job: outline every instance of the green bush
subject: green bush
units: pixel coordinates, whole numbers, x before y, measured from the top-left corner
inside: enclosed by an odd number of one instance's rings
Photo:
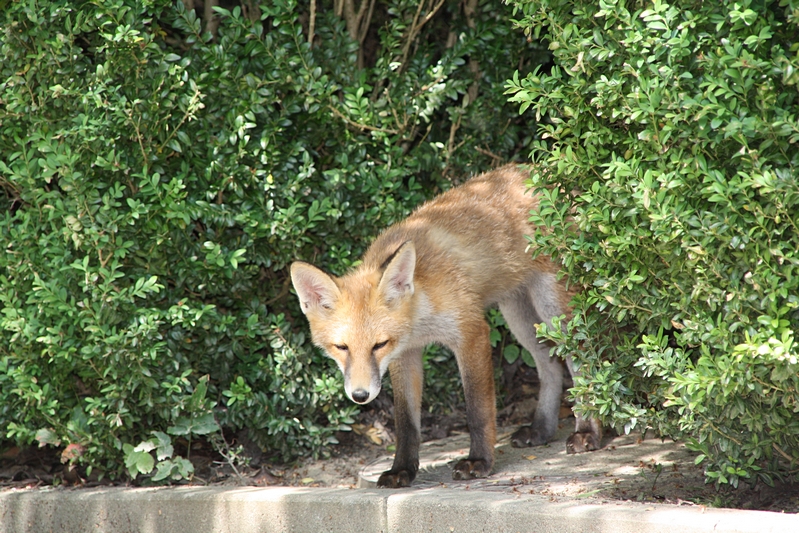
[[[663,435],[686,439],[705,464],[708,478],[722,484],[795,476],[799,452],[799,352],[794,335],[799,325],[799,99],[799,4],[793,0],[757,2],[746,0],[651,2],[533,0],[516,2],[518,26],[549,44],[554,67],[515,77],[506,85],[512,100],[539,117],[542,139],[533,152],[542,164],[535,180],[544,197],[538,222],[548,228],[534,236],[541,251],[558,257],[572,282],[584,287],[561,349],[578,354],[584,373],[573,391],[585,413],[597,416],[623,431],[650,426]]]
[[[363,3],[370,10],[336,11],[354,2],[286,1],[227,3],[206,21],[184,6],[201,2],[35,0],[5,3],[1,16],[0,113],[0,229],[4,250],[0,265],[0,426],[7,441],[70,446],[66,458],[110,476],[151,472],[156,453],[159,479],[190,475],[186,462],[166,463],[175,451],[170,439],[244,430],[273,457],[322,452],[357,410],[344,400],[338,371],[311,348],[305,322],[289,289],[288,262],[302,257],[339,273],[353,264],[375,234],[451,181],[530,150],[529,125],[497,89],[518,68],[527,68],[546,53],[507,28],[511,10],[505,6],[399,0]]]

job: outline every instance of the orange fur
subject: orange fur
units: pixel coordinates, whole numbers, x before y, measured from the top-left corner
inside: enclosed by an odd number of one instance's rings
[[[292,280],[311,328],[313,341],[338,363],[345,377],[345,391],[354,402],[367,404],[380,392],[382,375],[390,368],[394,392],[398,445],[394,467],[380,478],[382,486],[404,486],[411,482],[418,466],[419,423],[422,391],[421,354],[425,345],[436,342],[448,346],[456,355],[464,385],[472,444],[469,458],[457,464],[453,476],[458,480],[488,475],[493,461],[496,413],[489,330],[483,314],[487,307],[498,304],[514,333],[536,359],[540,375],[544,371],[554,383],[546,392],[546,407],[533,419],[533,436],[525,435],[519,445],[541,444],[554,433],[560,396],[559,362],[550,359],[547,348],[536,341],[534,324],[567,312],[571,293],[556,279],[557,267],[546,257],[531,258],[526,237],[535,231],[528,221],[530,212],[538,207],[537,199],[526,189],[527,172],[517,166],[511,165],[477,176],[422,205],[405,220],[386,229],[368,249],[360,266],[342,277],[333,277],[306,263],[296,261],[291,268]]]

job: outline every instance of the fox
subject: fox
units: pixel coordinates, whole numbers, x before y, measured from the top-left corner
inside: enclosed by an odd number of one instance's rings
[[[358,267],[338,278],[304,261],[294,261],[289,268],[292,283],[310,327],[312,342],[337,363],[343,375],[345,393],[355,404],[367,404],[380,394],[383,377],[388,370],[393,390],[396,449],[392,467],[379,476],[377,487],[394,488],[410,486],[418,473],[423,385],[423,349],[433,342],[448,347],[456,358],[464,392],[470,447],[468,456],[453,464],[452,479],[463,480],[487,477],[492,471],[496,441],[496,402],[490,331],[484,310],[497,305],[514,337],[532,354],[540,380],[539,400],[530,424],[522,426],[511,435],[512,447],[547,445],[557,430],[564,374],[561,359],[550,354],[551,344],[538,340],[536,324],[550,323],[553,316],[570,315],[570,301],[574,293],[558,275],[558,266],[547,256],[532,257],[526,235],[533,235],[536,229],[529,221],[531,211],[538,209],[538,198],[528,190],[529,169],[513,163],[476,176],[422,204],[409,217],[385,229],[371,244]],[[577,416],[575,430],[565,443],[568,453],[599,450],[602,429],[596,420]],[[572,376],[576,373],[571,357],[564,361]]]

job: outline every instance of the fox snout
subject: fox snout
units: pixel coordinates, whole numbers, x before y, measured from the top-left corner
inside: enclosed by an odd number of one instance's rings
[[[360,384],[353,383],[353,380],[348,378],[345,373],[345,390],[348,397],[354,402],[361,405],[369,403],[377,397],[381,389],[380,380],[370,379],[368,385],[364,386]]]
[[[370,398],[369,392],[364,389],[359,388],[354,390],[350,393],[350,398],[356,403],[360,404],[364,404],[368,402]]]
[[[374,354],[358,348],[344,350],[346,357],[343,361],[339,358],[339,365],[344,376],[344,386],[347,396],[354,402],[362,405],[373,401],[381,391],[383,371]],[[341,353],[331,355],[341,356]]]

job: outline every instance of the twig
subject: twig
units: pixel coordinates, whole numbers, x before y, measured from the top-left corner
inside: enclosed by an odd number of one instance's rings
[[[370,25],[375,3],[375,0],[370,0],[368,11],[366,17],[360,27],[360,32],[358,37],[359,45],[362,45],[368,31],[369,25]]]
[[[221,446],[217,443],[216,445],[218,453],[224,457],[228,464],[233,470],[239,481],[239,483],[243,485],[246,484],[244,476],[240,472],[237,468],[234,461],[232,457],[236,454],[231,452],[230,447],[224,436],[223,432],[219,431],[220,432],[216,435],[214,435],[224,443],[224,452]]]
[[[140,130],[138,124],[133,120],[133,116],[132,109],[130,109],[127,114],[130,122],[134,129],[136,133],[137,140],[140,148],[145,168],[148,167],[147,162],[147,158],[146,153],[144,149]]]
[[[380,132],[395,135],[399,134],[398,130],[380,128],[367,125],[356,122],[347,117],[332,105],[328,105],[329,109],[338,117],[345,121],[350,125],[358,128],[364,130]]]
[[[363,45],[370,25],[375,3],[375,0],[369,0],[369,5],[365,20],[361,18],[362,13],[359,13],[359,26],[357,39],[359,47],[358,52],[358,69],[364,69],[364,56]],[[365,4],[367,0],[363,0],[362,8]]]
[[[403,52],[400,61],[400,71],[404,70],[411,45],[421,29],[438,11],[444,4],[445,0],[439,0],[438,4],[419,22],[420,15],[425,2],[422,0],[420,3],[408,33],[408,36],[405,44],[403,48]]]
[[[291,278],[287,276],[280,291],[276,296],[269,300],[265,302],[264,306],[268,306],[284,297],[288,294]]]
[[[776,443],[772,443],[773,448],[788,461],[792,464],[796,461],[780,448]]]
[[[355,4],[355,0],[336,0],[334,7],[335,12],[337,16],[344,18],[349,35],[352,40],[358,42],[358,69],[363,68],[363,44],[370,25],[375,3],[375,0],[361,0],[356,13]],[[315,6],[312,4],[311,8],[315,10]]]
[[[453,123],[451,125],[448,142],[447,160],[451,159],[452,155],[455,150],[454,143],[455,145],[455,137],[458,130],[461,124],[462,114],[458,113],[457,120]]]
[[[170,133],[163,143],[158,147],[157,152],[161,152],[163,149],[177,133],[185,122],[194,111],[197,110],[192,107],[199,101],[201,94],[198,88],[194,93],[190,99],[185,112],[179,123]]]
[[[486,149],[484,149],[480,147],[475,147],[475,150],[480,153],[489,157],[497,161],[502,161],[502,157]]]
[[[710,420],[701,413],[697,413],[706,423],[708,425],[715,431],[722,436],[733,442],[739,446],[742,446],[742,443],[738,440],[731,436],[726,434],[720,429],[713,424]]]

